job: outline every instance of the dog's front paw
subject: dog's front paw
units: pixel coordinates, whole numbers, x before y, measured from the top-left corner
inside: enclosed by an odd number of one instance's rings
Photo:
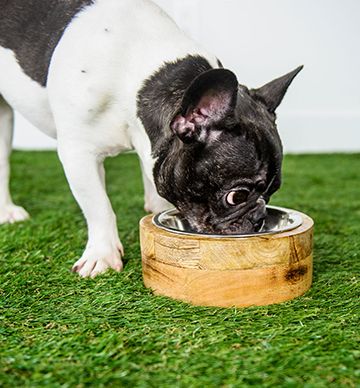
[[[0,208],[0,224],[13,223],[23,221],[29,218],[29,215],[23,207],[17,206],[13,204],[9,204]]]
[[[100,274],[105,272],[110,268],[120,273],[123,268],[123,264],[121,258],[124,253],[123,248],[121,242],[118,243],[115,248],[107,247],[106,248],[94,245],[95,246],[88,246],[84,252],[82,256],[73,266],[72,271],[78,273],[82,277],[89,277],[93,278]]]

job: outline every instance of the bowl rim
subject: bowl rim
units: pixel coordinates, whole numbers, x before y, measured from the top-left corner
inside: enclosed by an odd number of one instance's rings
[[[255,232],[240,234],[229,234],[225,235],[219,234],[211,234],[196,232],[192,232],[182,231],[171,227],[165,226],[159,220],[161,216],[171,213],[178,210],[176,208],[172,208],[165,211],[157,214],[152,217],[152,224],[158,228],[174,234],[184,236],[201,237],[221,239],[226,239],[233,238],[237,239],[241,238],[258,237],[281,234],[282,233],[291,231],[298,228],[303,225],[304,221],[303,214],[295,210],[283,207],[267,205],[265,208],[279,211],[288,214],[294,221],[293,223],[279,230],[260,232]]]

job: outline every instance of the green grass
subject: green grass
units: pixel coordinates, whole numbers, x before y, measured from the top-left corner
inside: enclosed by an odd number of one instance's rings
[[[283,304],[259,308],[237,309],[200,308],[152,295],[142,284],[138,221],[144,215],[140,172],[135,155],[123,155],[107,162],[109,192],[118,216],[120,233],[126,252],[126,267],[122,274],[110,272],[93,280],[81,280],[69,270],[84,248],[86,233],[84,220],[69,190],[56,154],[51,152],[14,152],[12,159],[13,172],[12,188],[14,199],[32,214],[31,220],[21,224],[0,227],[0,386],[28,387],[119,386],[142,387],[213,387],[272,386],[297,387],[360,386],[359,307],[360,235],[360,155],[287,156],[284,165],[284,184],[279,193],[274,196],[272,204],[296,208],[309,214],[316,220],[314,285],[305,296]]]

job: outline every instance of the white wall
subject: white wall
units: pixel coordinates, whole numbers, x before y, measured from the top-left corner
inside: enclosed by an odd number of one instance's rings
[[[305,64],[305,68],[294,82],[278,112],[278,125],[287,152],[299,152],[360,151],[360,0],[304,0],[300,1],[278,0],[157,0],[155,1],[171,14],[182,28],[220,58],[224,65],[237,73],[240,82],[252,87],[260,86],[268,81],[289,71],[301,64]],[[19,120],[15,140],[15,147],[51,147],[54,143],[39,139],[33,130]]]

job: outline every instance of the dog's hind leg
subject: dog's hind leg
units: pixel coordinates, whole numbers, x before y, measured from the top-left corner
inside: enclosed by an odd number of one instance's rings
[[[11,151],[13,131],[14,121],[14,111],[0,95],[0,224],[9,223],[13,223],[27,219],[29,216],[27,212],[21,207],[13,204],[9,188],[10,171],[9,160]]]

